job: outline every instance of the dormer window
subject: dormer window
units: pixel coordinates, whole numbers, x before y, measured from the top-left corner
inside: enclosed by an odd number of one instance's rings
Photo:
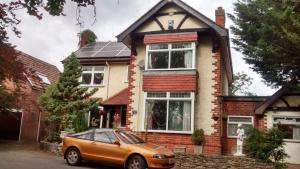
[[[103,85],[104,71],[104,66],[83,66],[82,69],[82,76],[80,80],[81,80],[82,84],[82,86],[99,86]]]
[[[190,69],[194,69],[195,67],[195,43],[193,42],[184,42],[182,43],[169,43],[155,44],[151,44],[147,45],[146,69],[147,70],[171,70]]]

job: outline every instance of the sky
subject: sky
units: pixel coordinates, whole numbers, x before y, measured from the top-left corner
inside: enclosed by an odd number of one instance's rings
[[[11,43],[17,46],[16,48],[30,55],[57,66],[62,71],[62,66],[61,61],[70,54],[78,49],[78,32],[83,29],[90,29],[95,32],[98,38],[97,41],[116,41],[115,37],[129,26],[159,1],[160,0],[96,0],[96,21],[93,25],[94,19],[94,10],[92,7],[88,7],[81,10],[82,20],[85,22],[83,28],[77,25],[76,14],[76,5],[68,0],[64,10],[65,16],[49,16],[45,11],[42,20],[39,20],[32,16],[27,15],[25,11],[21,10],[17,11],[17,16],[22,22],[18,25],[18,29],[22,32],[21,38],[16,37],[11,31],[9,35]],[[253,80],[253,84],[249,86],[249,90],[259,95],[265,96],[273,94],[276,90],[268,87],[263,83],[261,76],[251,70],[251,67],[244,62],[243,55],[233,49],[231,49],[233,68],[234,72],[243,72],[249,75]],[[223,7],[226,13],[233,13],[234,6],[233,4],[237,0],[182,0],[186,3],[211,19],[215,21],[215,9],[220,6]],[[226,20],[226,27],[228,28],[234,23],[227,17]],[[233,37],[232,33],[229,37]],[[231,44],[231,48],[235,45]]]

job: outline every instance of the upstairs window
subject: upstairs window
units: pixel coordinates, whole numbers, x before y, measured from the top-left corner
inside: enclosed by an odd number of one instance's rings
[[[82,75],[81,79],[82,85],[88,86],[92,86],[103,85],[104,71],[104,67],[102,66],[83,66],[82,69]]]
[[[147,45],[147,51],[146,66],[147,70],[166,70],[187,69],[194,69],[195,67],[195,43],[193,42],[184,42],[184,43],[154,44]]]

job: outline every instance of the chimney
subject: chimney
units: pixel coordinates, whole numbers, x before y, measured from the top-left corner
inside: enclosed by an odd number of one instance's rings
[[[88,38],[89,38],[89,34],[91,34],[87,31],[83,31],[79,36],[80,36],[79,47],[80,48],[81,48],[89,43]]]
[[[218,7],[215,11],[215,20],[216,24],[222,27],[225,27],[225,12],[223,8],[222,7]]]

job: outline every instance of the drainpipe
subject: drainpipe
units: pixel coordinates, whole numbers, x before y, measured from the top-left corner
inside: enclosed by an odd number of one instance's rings
[[[41,119],[41,116],[42,114],[40,110],[39,112],[39,116],[38,123],[37,136],[36,140],[38,143],[39,139],[40,133]]]
[[[110,72],[110,66],[108,62],[106,60],[106,64],[108,69],[108,78],[107,85],[106,98],[107,100],[109,93],[108,94],[109,91],[109,86]]]

